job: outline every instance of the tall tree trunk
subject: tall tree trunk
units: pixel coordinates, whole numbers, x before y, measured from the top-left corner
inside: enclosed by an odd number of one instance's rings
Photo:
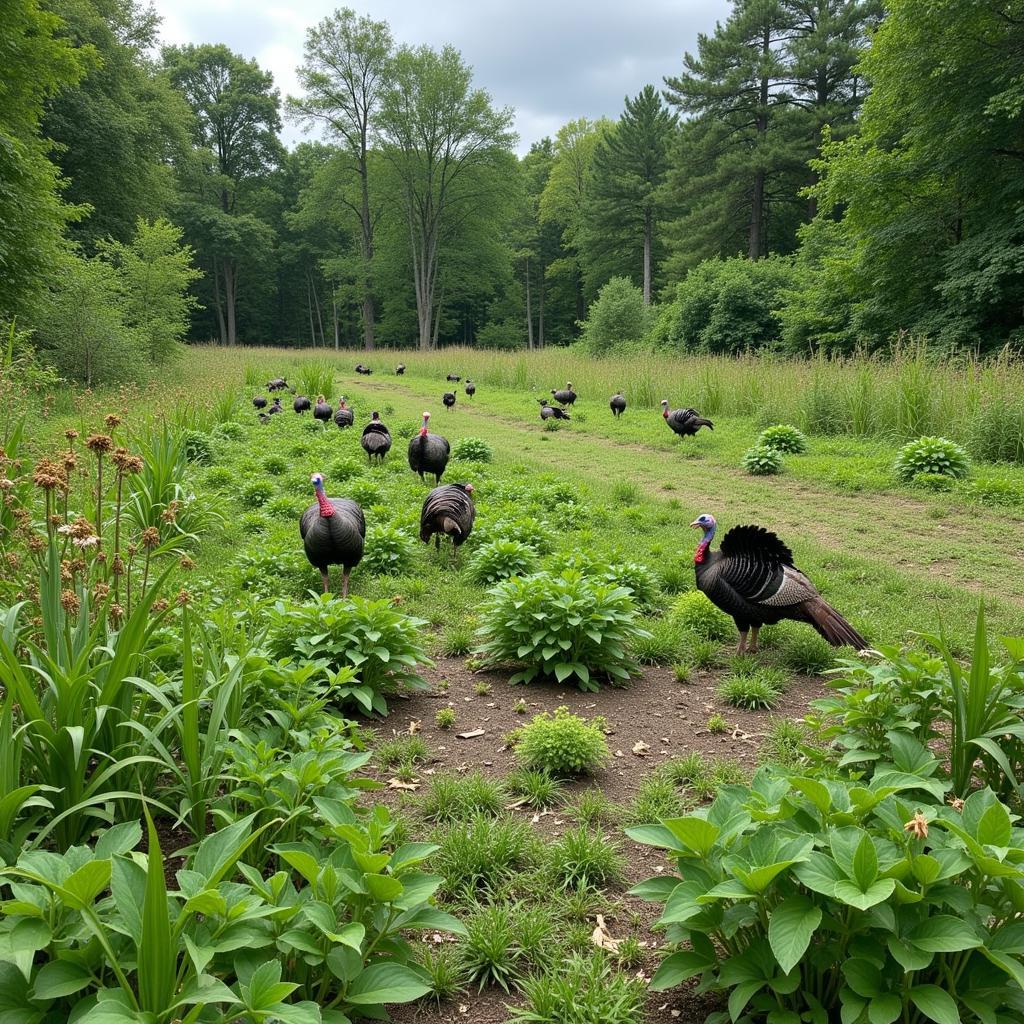
[[[364,129],[362,137],[360,160],[361,194],[361,246],[363,263],[362,274],[362,311],[364,342],[364,348],[368,351],[375,349],[375,306],[373,292],[372,264],[374,253],[374,227],[370,209],[369,199],[366,132]]]
[[[227,322],[227,343],[229,347],[234,347],[236,343],[236,272],[232,259],[226,259],[223,264],[223,271],[225,291],[225,303]]]
[[[334,347],[337,352],[340,348],[339,319],[337,301],[337,288],[336,284],[332,279],[331,286],[332,312],[334,343]]]
[[[533,351],[534,347],[533,321],[531,303],[530,278],[530,271],[529,258],[527,255],[525,263],[526,315],[528,331],[528,349]]]
[[[764,222],[765,176],[763,166],[759,166],[755,173],[751,212],[748,254],[751,260],[758,260],[764,251]],[[768,129],[769,78],[765,76],[760,79],[759,102],[759,109],[756,121],[756,129],[758,136],[756,143],[757,158],[759,165],[764,158],[764,137]],[[771,27],[766,23],[763,30],[761,50],[767,67],[767,59],[770,53]]]
[[[578,268],[575,275],[576,323],[581,322],[585,319],[586,309],[582,285],[582,275]],[[580,329],[574,326],[574,332]]]
[[[431,349],[436,349],[438,344],[439,330],[444,294],[443,286],[436,304],[431,344]]]
[[[651,304],[651,257],[652,235],[652,214],[649,209],[645,211],[643,246],[643,299],[645,307]]]
[[[314,323],[312,295],[311,288],[311,281],[307,273],[307,304],[309,320],[309,326],[311,334],[311,345],[315,350],[316,346],[316,335]]]
[[[314,278],[310,275],[311,284],[312,288],[314,301],[320,333],[321,346],[326,348],[326,340],[324,331],[321,306]]]
[[[540,292],[538,302],[538,347],[543,349],[545,345],[544,316],[545,286],[545,269],[542,265],[539,281]]]
[[[213,285],[214,303],[217,315],[219,334],[219,341],[222,346],[227,345],[227,334],[223,308],[220,291],[220,281],[221,275],[218,261],[214,258],[213,272]]]

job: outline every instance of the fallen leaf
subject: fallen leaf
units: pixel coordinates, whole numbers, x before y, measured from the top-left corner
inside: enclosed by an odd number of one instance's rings
[[[529,797],[523,797],[505,806],[505,810],[514,810],[522,807],[529,802]]]
[[[410,783],[404,782],[396,778],[389,779],[388,785],[390,789],[397,790],[414,791],[421,787],[419,783]]]
[[[646,752],[650,750],[650,746],[642,740],[639,740],[632,748],[633,753],[638,756],[645,756]]]
[[[622,940],[613,938],[605,925],[605,921],[602,914],[597,914],[596,919],[597,925],[592,934],[591,939],[592,943],[598,948],[616,952]]]
[[[421,720],[410,720],[408,727],[408,735],[415,735],[421,731]]]
[[[485,734],[485,730],[481,728],[457,734],[457,738],[468,739],[475,738]]]

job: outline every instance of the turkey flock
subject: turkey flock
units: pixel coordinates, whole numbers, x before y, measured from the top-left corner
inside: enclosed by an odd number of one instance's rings
[[[787,619],[808,624],[833,646],[850,646],[861,652],[869,647],[861,634],[821,597],[811,580],[795,566],[790,548],[775,534],[757,525],[737,525],[725,533],[717,550],[710,548],[718,530],[715,517],[705,512],[689,525],[703,533],[693,557],[696,587],[733,620],[739,635],[738,654],[757,652],[759,628]],[[459,547],[470,537],[476,516],[472,483],[441,484],[452,451],[448,439],[430,430],[430,411],[423,411],[420,428],[409,440],[407,457],[409,467],[425,485],[432,476],[434,485],[423,502],[420,519],[420,540],[428,545],[432,537],[439,552],[444,536],[452,541],[453,561],[457,567]],[[363,510],[353,499],[327,496],[324,475],[317,471],[310,476],[316,500],[301,515],[299,527],[305,553],[311,565],[320,571],[324,593],[329,592],[329,566],[342,566],[342,597],[348,596],[351,573],[363,557],[366,529]],[[309,411],[325,430],[332,419],[341,431],[355,426],[356,415],[343,395],[334,408],[321,393],[314,402],[300,394],[282,377],[267,382],[267,392],[293,391],[293,412],[301,415]],[[376,410],[361,432],[360,443],[371,465],[383,463],[392,446],[392,436]],[[692,408],[671,409],[667,398],[660,402],[665,425],[679,437],[693,437],[701,428],[714,429],[713,422]],[[562,388],[550,389],[551,398],[539,398],[541,420],[568,420],[579,395],[570,381]],[[280,396],[255,395],[252,402],[262,424],[283,411]],[[620,389],[608,400],[612,417],[618,421],[627,411],[627,400]],[[456,390],[443,391],[441,400],[447,412],[455,410]],[[472,400],[476,384],[467,377],[463,391]],[[450,385],[462,383],[462,375],[449,372],[445,382]],[[372,369],[360,363],[355,369],[360,375],[372,375]],[[402,377],[406,366],[400,362],[393,372]]]

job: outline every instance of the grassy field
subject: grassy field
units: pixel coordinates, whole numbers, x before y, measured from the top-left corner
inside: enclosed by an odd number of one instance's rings
[[[358,738],[372,753],[363,775],[385,787],[374,796],[394,812],[402,840],[436,842],[440,900],[468,929],[459,942],[429,939],[415,950],[437,998],[396,1011],[400,1021],[500,1023],[523,1001],[524,978],[557,976],[566,949],[573,953],[573,984],[618,994],[627,1013],[594,1021],[696,1019],[711,1005],[682,988],[662,997],[633,984],[658,966],[651,905],[626,890],[664,865],[658,854],[623,837],[621,828],[680,813],[749,774],[758,761],[791,765],[809,700],[822,695],[833,654],[805,625],[767,628],[763,655],[737,659],[730,624],[700,633],[688,618],[696,535],[687,525],[701,512],[713,512],[723,528],[752,521],[777,531],[824,595],[875,645],[919,645],[919,635],[944,629],[956,654],[969,653],[979,600],[995,633],[1024,636],[1024,471],[1015,452],[1000,463],[980,458],[983,425],[1015,407],[1019,367],[926,367],[915,361],[877,368],[870,419],[859,420],[855,400],[869,366],[654,358],[597,362],[554,350],[529,357],[455,351],[374,357],[369,378],[352,372],[364,355],[194,349],[167,380],[141,389],[59,399],[30,426],[25,451],[39,457],[63,445],[64,429],[91,430],[103,413],[123,411],[122,434],[138,445],[162,419],[176,432],[191,431],[193,459],[181,500],[200,526],[182,542],[186,563],[169,569],[168,594],[180,588],[237,643],[266,629],[320,582],[303,555],[296,521],[313,499],[309,474],[324,473],[328,495],[355,498],[366,510],[367,556],[352,574],[352,592],[421,620],[435,665],[424,671],[426,688],[392,701],[387,718],[359,715]],[[505,667],[485,668],[474,654],[488,588],[474,579],[474,557],[484,542],[511,536],[531,543],[535,569],[608,563],[639,583],[641,637],[631,652],[642,666],[629,686],[588,693],[551,682],[512,687]],[[482,439],[491,457],[452,459],[444,482],[473,482],[478,520],[458,563],[416,537],[425,487],[406,466],[406,445],[425,409],[432,412],[431,430],[451,440]],[[533,716],[563,706],[588,719],[601,715],[610,761],[575,780],[557,782],[525,772],[507,736]],[[890,469],[900,442],[922,429],[948,432],[975,453],[972,477],[954,490],[935,492],[897,483]],[[341,431],[290,410],[261,425],[250,400],[279,374],[310,396],[345,397],[356,414],[356,429]],[[808,452],[788,457],[779,476],[750,477],[739,463],[763,425],[789,421],[808,430]],[[664,425],[657,403],[662,396],[713,417],[716,429],[680,440]],[[373,409],[390,427],[395,444],[384,466],[368,466],[358,438]],[[571,379],[580,395],[569,423],[542,424],[537,399]],[[591,962],[599,913],[614,940],[607,961]],[[621,386],[630,405],[622,420],[612,419],[607,397]],[[195,839],[167,818],[164,851]],[[8,603],[32,586],[27,577],[4,583]],[[827,396],[836,410],[827,432],[817,429]],[[451,387],[458,396],[454,411],[445,411],[440,395]],[[478,384],[473,400],[462,392],[467,375]],[[392,373],[399,358],[409,367],[402,378]]]

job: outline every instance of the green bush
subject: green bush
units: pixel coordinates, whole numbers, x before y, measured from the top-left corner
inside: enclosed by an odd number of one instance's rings
[[[775,475],[782,471],[784,462],[782,454],[778,450],[760,445],[758,445],[747,450],[743,456],[742,461],[743,468],[751,475]]]
[[[267,484],[257,481],[252,481],[244,486],[238,493],[238,502],[243,509],[254,510],[261,508],[269,499],[271,494]]]
[[[274,476],[281,476],[288,472],[289,468],[289,463],[283,456],[274,454],[263,459],[262,464],[262,468],[265,473]]]
[[[239,588],[261,594],[283,591],[290,595],[299,595],[309,588],[312,582],[310,565],[301,552],[292,547],[267,546],[262,544],[255,550],[242,552],[234,561],[232,574]],[[266,530],[266,522],[260,518],[252,526],[260,525],[261,530]]]
[[[687,631],[700,638],[717,641],[726,641],[735,635],[735,627],[730,617],[719,609],[700,591],[689,591],[679,596],[670,609],[669,617]]]
[[[1024,504],[1024,485],[1014,480],[998,477],[979,477],[964,485],[961,492],[968,498],[982,504],[1000,506],[1016,506]]]
[[[408,534],[400,528],[388,524],[371,526],[367,532],[363,558],[359,566],[373,574],[397,575],[406,571],[412,564],[414,557],[414,545]]]
[[[546,523],[532,516],[524,515],[515,517],[502,518],[478,530],[479,540],[483,542],[495,540],[513,540],[528,546],[541,555],[550,553],[553,547],[554,536],[552,531]]]
[[[491,462],[493,457],[493,449],[489,443],[481,439],[473,437],[462,437],[453,444],[451,454],[452,460],[487,463]]]
[[[227,420],[216,425],[211,432],[213,436],[225,439],[229,441],[236,442],[243,440],[246,434],[245,428],[241,424],[231,420]]]
[[[541,712],[518,731],[514,744],[515,757],[528,769],[544,771],[556,776],[573,776],[592,771],[609,761],[610,753],[604,733],[605,721],[599,717],[588,721],[571,713],[562,705],[552,714]]]
[[[910,482],[914,487],[938,493],[951,491],[955,485],[955,479],[946,475],[931,473],[915,473]]]
[[[350,667],[358,673],[358,683],[333,691],[338,699],[355,703],[367,712],[388,713],[385,695],[428,687],[416,668],[431,663],[424,650],[421,628],[425,623],[396,611],[388,601],[371,601],[358,597],[341,600],[328,593],[304,604],[277,601],[271,610],[266,643],[273,656],[322,661],[332,671]]]
[[[1015,897],[1024,841],[1006,809],[988,789],[972,793],[958,810],[945,805],[944,788],[925,776],[904,770],[876,774],[869,788],[861,781],[788,777],[764,767],[749,784],[723,787],[711,805],[688,816],[626,830],[632,839],[668,850],[678,867],[677,877],[656,876],[631,892],[666,904],[659,925],[669,928],[670,951],[650,983],[659,992],[697,976],[700,990],[726,993],[735,1018],[743,1013],[756,1020],[937,1021],[1016,1019],[1024,1005],[1019,982],[1024,975],[1017,935],[1020,909]]]
[[[383,496],[379,484],[375,481],[367,479],[357,479],[346,486],[345,497],[349,498],[365,509],[381,503]]]
[[[604,887],[622,880],[625,864],[619,845],[614,839],[590,828],[586,825],[581,825],[568,830],[548,845],[545,874],[557,887],[578,889],[590,886]]]
[[[765,428],[759,435],[757,441],[757,446],[770,448],[788,454],[800,454],[806,452],[808,446],[806,437],[803,432],[794,426],[779,424]]]
[[[333,483],[340,484],[362,475],[364,471],[363,464],[348,456],[342,456],[331,461],[327,468],[327,480]]]
[[[204,487],[214,490],[224,490],[233,486],[235,477],[233,472],[225,466],[216,466],[208,470],[202,477],[202,482]]]
[[[916,475],[924,473],[959,479],[966,477],[969,472],[969,461],[966,451],[959,445],[943,437],[921,437],[901,447],[893,466],[894,476],[903,481],[911,481]]]
[[[593,354],[604,354],[614,347],[642,341],[648,329],[650,321],[650,312],[644,303],[642,290],[625,277],[613,277],[599,290],[598,295],[589,308],[586,321],[582,325],[581,342]]]
[[[511,682],[529,682],[539,677],[553,677],[560,682],[571,680],[583,690],[598,690],[597,676],[605,676],[615,683],[628,681],[633,665],[627,650],[632,642],[646,633],[637,626],[635,605],[628,590],[585,578],[579,573],[568,570],[559,576],[543,572],[529,577],[510,578],[491,589],[482,609],[479,653],[487,663],[518,662],[526,666],[512,677]]]
[[[498,539],[479,545],[468,566],[468,575],[472,581],[481,585],[491,585],[512,576],[525,576],[535,571],[537,563],[537,553],[532,547],[519,541]]]
[[[214,445],[210,435],[201,431],[188,429],[181,432],[181,440],[187,457],[190,462],[202,465],[208,465],[214,461]]]
[[[633,1024],[644,1019],[646,987],[643,981],[635,976],[614,970],[603,955],[589,952],[573,955],[560,961],[556,969],[526,978],[522,984],[524,1006],[512,1009],[510,1024]]]

